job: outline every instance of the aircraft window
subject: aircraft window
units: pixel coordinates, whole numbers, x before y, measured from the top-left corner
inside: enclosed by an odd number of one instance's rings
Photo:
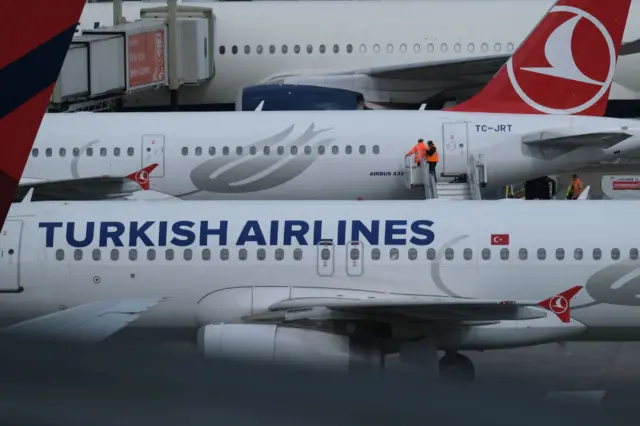
[[[295,45],[294,48],[294,52],[295,54],[299,54],[301,49],[299,45]]]
[[[560,248],[559,247],[556,251],[556,256],[557,260],[563,260],[565,256],[565,252],[564,249]]]
[[[302,250],[298,248],[294,250],[293,255],[294,259],[297,261],[298,261],[302,260],[303,254]]]
[[[447,248],[445,251],[445,259],[448,260],[453,260],[454,258],[454,250],[451,248]]]
[[[225,146],[224,148],[223,146],[223,155],[225,156],[229,155],[229,147]]]
[[[119,260],[119,250],[114,248],[114,249],[111,250],[110,256],[111,260],[115,261]]]
[[[201,156],[202,154],[202,147],[196,147],[195,150],[195,155],[197,156]]]
[[[246,54],[250,54],[251,50],[250,46],[249,45],[245,45],[244,48],[244,53]]]
[[[620,250],[616,248],[613,248],[611,251],[611,258],[614,260],[618,260],[620,257]]]
[[[375,154],[379,154],[380,149],[378,145],[374,145],[373,148],[373,153]]]
[[[224,55],[226,50],[225,46],[220,46],[219,49],[219,53],[223,55],[223,53]]]
[[[527,249],[523,248],[519,249],[519,253],[518,253],[520,261],[521,260],[527,260],[528,254]]]
[[[306,49],[308,54],[311,54],[313,51],[313,46],[311,45],[307,45],[307,48]]]
[[[347,53],[351,54],[353,51],[353,46],[350,44],[348,44],[346,48],[347,52]]]
[[[107,155],[107,149],[103,147],[100,150],[100,155],[104,157],[105,156]]]
[[[120,148],[116,147],[115,149],[114,147],[114,156],[120,156],[120,152],[121,152]]]
[[[138,257],[138,253],[137,249],[130,249],[129,252],[129,260],[134,261],[136,261]]]
[[[359,49],[362,54],[366,53],[367,49],[366,45],[365,44],[361,44]]]
[[[393,53],[393,45],[390,43],[388,43],[386,49],[387,53]]]
[[[482,43],[481,48],[481,49],[483,52],[487,52],[489,48],[487,43]]]
[[[259,55],[263,53],[263,47],[262,45],[258,45],[256,48],[256,51]]]
[[[79,148],[74,148],[73,147],[72,154],[74,157],[78,157],[80,155],[80,151]]]
[[[410,248],[408,252],[408,256],[409,260],[416,260],[417,256],[417,250],[414,248]]]
[[[101,250],[99,249],[94,249],[92,252],[92,259],[95,261],[99,261],[101,258]]]
[[[602,254],[601,249],[597,248],[596,248],[594,249],[593,250],[593,259],[596,260],[600,260],[602,256]]]
[[[496,52],[500,52],[502,48],[501,44],[499,43],[495,43],[494,48]]]
[[[326,50],[326,48],[324,44],[322,44],[319,46],[319,50],[321,54],[324,54]]]
[[[419,53],[421,51],[421,47],[420,44],[416,43],[415,45],[414,43],[414,51],[415,53]]]
[[[546,258],[546,250],[543,248],[541,248],[537,250],[537,258],[540,260],[545,260]]]
[[[465,248],[463,251],[463,257],[464,259],[469,261],[472,260],[473,255],[472,251],[473,250],[469,248]]]
[[[82,249],[78,249],[74,250],[74,260],[78,261],[82,260],[83,256],[83,252]]]
[[[229,258],[229,250],[227,249],[222,249],[220,252],[220,259],[224,261],[228,260]]]
[[[305,146],[304,149],[305,154],[310,155],[312,150],[313,149],[309,146]]]
[[[629,254],[630,259],[635,260],[637,260],[639,256],[639,252],[637,248],[631,248]]]
[[[505,248],[504,248],[500,250],[500,258],[505,261],[509,259],[509,249]]]
[[[147,259],[150,261],[152,261],[156,259],[156,250],[154,249],[149,249],[147,252]]]
[[[261,261],[266,259],[266,250],[263,248],[259,248],[257,252],[257,259]]]
[[[333,52],[336,54],[339,53],[339,45],[335,44],[334,44],[333,48]]]
[[[359,249],[355,248],[352,248],[350,251],[350,259],[354,261],[357,260],[359,260],[360,256],[360,252]]]
[[[514,44],[512,43],[508,43],[507,47],[507,51],[510,52],[512,52],[514,49]]]
[[[405,43],[402,43],[400,46],[400,50],[402,53],[406,53],[407,49],[407,47]]]
[[[57,250],[55,255],[57,260],[60,261],[64,260],[64,250],[60,249]]]
[[[52,155],[52,150],[51,148],[47,148],[45,151],[45,155],[48,157],[51,157]]]
[[[364,145],[360,145],[359,148],[359,153],[363,155],[366,154],[366,146]]]
[[[441,44],[441,51],[444,52],[442,53],[447,52],[448,48],[447,44],[446,43],[442,43],[444,44]]]
[[[333,145],[335,146],[332,146],[332,154],[337,155],[339,151],[339,147],[337,145]]]
[[[265,146],[263,149],[264,156],[265,155],[269,155],[270,153],[270,148],[269,146]]]
[[[482,250],[481,255],[483,260],[489,260],[491,257],[491,250],[487,248],[486,248]]]
[[[275,54],[275,50],[276,51],[275,45],[270,45],[269,49],[269,53],[271,54]]]
[[[435,49],[434,45],[433,43],[429,43],[427,46],[427,49],[428,53],[433,53]]]
[[[290,151],[291,154],[293,155],[297,155],[298,149],[298,147],[296,146],[291,146]]]
[[[172,249],[167,249],[165,252],[165,259],[170,261],[174,259],[175,255],[174,250]]]
[[[376,248],[374,248],[373,250],[372,248],[371,256],[372,260],[379,260],[381,254],[380,249]]]
[[[233,45],[231,51],[232,49],[232,54],[236,55],[238,52],[238,47],[235,45]]]
[[[277,153],[280,155],[283,155],[284,153],[284,148],[283,146],[279,146],[277,149]]]
[[[182,148],[181,152],[183,156],[187,156],[188,154],[188,147],[182,147]]]
[[[378,53],[380,50],[380,46],[378,44],[374,44],[373,49],[374,53]]]
[[[345,149],[345,153],[349,155],[352,153],[352,149],[351,145],[347,145]]]
[[[288,50],[288,49],[287,45],[282,45],[281,50],[282,54],[287,54]]]
[[[576,248],[574,251],[574,259],[577,260],[582,260],[583,258],[583,250],[579,248]]]
[[[398,260],[399,256],[399,250],[396,248],[394,248],[390,250],[390,259],[394,261]]]
[[[129,156],[133,156],[135,151],[133,147],[129,147],[127,150],[127,155]]]
[[[279,261],[283,260],[284,258],[284,249],[280,248],[277,248],[275,252],[275,259]]]
[[[210,147],[209,148],[209,155],[211,156],[215,156],[216,150],[216,148],[212,146]]]
[[[248,254],[247,249],[242,248],[242,249],[239,250],[238,256],[239,260],[246,260],[248,256]]]
[[[475,50],[475,45],[473,43],[469,43],[468,46],[468,51],[470,52],[474,52]]]
[[[85,152],[86,152],[86,155],[90,157],[93,156],[93,148],[89,147],[90,148],[87,148]]]
[[[185,249],[183,253],[183,258],[188,261],[192,260],[193,256],[193,254],[192,249]]]
[[[320,155],[324,155],[325,153],[325,147],[324,145],[320,145],[319,147],[318,145],[318,154]]]
[[[206,260],[207,261],[211,259],[211,250],[206,248],[202,250],[201,254],[202,260]]]
[[[454,46],[455,53],[456,52],[460,52],[461,50],[461,45],[460,43],[456,43]]]
[[[37,148],[33,148],[35,149],[32,149],[32,155],[33,157],[37,157],[39,153],[38,149]]]
[[[430,260],[434,260],[436,256],[436,252],[435,249],[431,248],[429,248],[426,253],[427,259]]]
[[[59,155],[60,157],[64,157],[66,154],[66,149],[64,148],[60,148],[59,151]]]
[[[250,149],[250,153],[251,155],[255,155],[257,150],[255,146],[251,146]]]
[[[242,155],[243,151],[243,147],[239,146],[237,147],[236,148],[236,155]]]

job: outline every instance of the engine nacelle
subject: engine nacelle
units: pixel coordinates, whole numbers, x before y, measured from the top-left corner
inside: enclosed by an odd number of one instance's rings
[[[310,329],[294,328],[268,324],[220,324],[201,327],[198,332],[198,349],[205,358],[230,358],[271,363],[290,363],[336,368],[343,370],[348,370],[350,362],[350,343],[348,337]]]
[[[263,100],[264,102],[262,110],[266,111],[299,110],[349,110],[364,109],[364,101],[361,94],[350,90],[307,85],[275,84],[271,85],[259,85],[247,87],[241,90],[236,105],[236,111],[254,111]]]

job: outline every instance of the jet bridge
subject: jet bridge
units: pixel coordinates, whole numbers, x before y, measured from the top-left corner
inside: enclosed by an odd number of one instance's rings
[[[440,181],[436,183],[434,176],[430,174],[428,164],[423,159],[420,165],[415,165],[412,157],[405,158],[406,180],[407,186],[412,189],[417,188],[424,188],[425,199],[479,200],[482,199],[480,188],[482,184],[486,184],[486,166],[481,154],[477,158],[473,155],[469,155],[468,160],[468,172],[464,175],[453,181]]]

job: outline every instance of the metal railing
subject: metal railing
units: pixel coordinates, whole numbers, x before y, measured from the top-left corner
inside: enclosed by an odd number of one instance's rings
[[[414,157],[410,156],[405,158],[405,167],[408,171],[409,177],[409,183],[411,188],[418,186],[424,186],[425,198],[430,199],[437,198],[437,185],[434,176],[429,173],[428,165],[424,159],[422,159],[420,165],[416,167]]]
[[[481,161],[476,160],[475,155],[469,155],[468,162],[468,172],[467,181],[469,186],[470,194],[470,198],[473,200],[481,200],[482,198],[480,187],[481,182],[486,182],[486,169],[484,163]]]

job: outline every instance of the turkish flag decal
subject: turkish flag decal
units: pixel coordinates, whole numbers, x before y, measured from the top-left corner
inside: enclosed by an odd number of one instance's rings
[[[509,234],[492,234],[491,237],[491,245],[509,245]]]

